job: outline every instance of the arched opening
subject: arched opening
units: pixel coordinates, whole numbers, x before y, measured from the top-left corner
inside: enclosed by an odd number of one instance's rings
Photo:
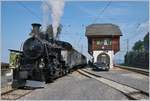
[[[109,65],[110,63],[110,58],[108,54],[104,53],[100,53],[97,58],[97,62],[101,62],[105,63]]]

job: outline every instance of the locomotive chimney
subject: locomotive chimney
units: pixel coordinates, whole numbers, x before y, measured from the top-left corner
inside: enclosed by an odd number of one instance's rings
[[[31,31],[32,36],[38,36],[38,35],[40,32],[40,28],[41,24],[35,23],[33,23],[32,26],[33,27],[32,32]]]

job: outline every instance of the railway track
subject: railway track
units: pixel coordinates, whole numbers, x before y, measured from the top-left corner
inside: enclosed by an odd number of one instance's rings
[[[34,89],[30,89],[32,88],[28,89],[14,89],[7,92],[1,94],[1,99],[4,100],[16,100],[32,92]]]
[[[118,65],[115,65],[115,67],[119,67],[118,68],[127,70],[131,71],[142,74],[148,76],[149,76],[149,70],[138,68],[131,67]]]
[[[113,80],[107,79],[100,76],[92,73],[86,70],[77,70],[80,74],[90,78],[92,78],[99,81],[100,82],[101,82],[119,91],[129,98],[131,100],[140,100],[147,99],[145,100],[149,99],[149,93],[145,92],[135,88],[122,84],[117,82]]]

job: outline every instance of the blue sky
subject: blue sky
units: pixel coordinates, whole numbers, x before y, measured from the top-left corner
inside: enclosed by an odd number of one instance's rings
[[[129,39],[129,44],[130,50],[135,42],[138,40],[142,39],[148,30],[148,20],[149,16],[148,11],[148,1],[140,2],[135,1],[131,2],[127,1],[126,2],[112,1],[105,11],[102,14],[102,11],[106,6],[109,2],[107,1],[92,1],[88,2],[88,1],[83,2],[79,1],[66,1],[65,4],[64,13],[61,19],[61,24],[63,25],[63,29],[60,38],[62,40],[70,42],[78,51],[82,52],[86,55],[88,55],[87,50],[87,39],[85,36],[85,27],[90,24],[95,23],[111,23],[115,24],[119,26],[121,30],[123,35],[121,38],[121,46],[120,44],[121,50],[116,54],[115,58],[118,62],[118,60],[122,61],[124,55],[127,50],[126,38],[127,39]],[[42,24],[43,20],[43,14],[41,4],[43,3],[40,1],[30,1],[22,2],[24,1],[19,2],[13,1],[3,1],[1,4],[1,10],[2,32],[2,61],[4,62],[8,62],[9,58],[9,53],[8,49],[15,49],[20,50],[20,47],[23,42],[29,37],[29,34],[31,30],[31,24],[35,22],[40,23]],[[51,24],[51,18],[49,23]]]

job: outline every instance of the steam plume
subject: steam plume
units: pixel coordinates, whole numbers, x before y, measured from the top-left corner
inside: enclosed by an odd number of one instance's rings
[[[43,2],[42,6],[43,12],[43,30],[46,31],[46,29],[49,23],[50,23],[49,20],[49,8],[46,2]]]
[[[57,30],[60,24],[60,20],[62,15],[63,15],[64,4],[65,4],[64,0],[46,0],[44,6],[43,4],[43,9],[44,11],[42,12],[45,12],[45,16],[49,16],[46,14],[49,12],[48,9],[48,7],[51,11],[52,24],[53,30],[53,34],[55,35],[53,35],[56,40],[57,32]],[[44,26],[47,26],[46,20],[47,22],[47,17],[45,17],[44,22]]]

